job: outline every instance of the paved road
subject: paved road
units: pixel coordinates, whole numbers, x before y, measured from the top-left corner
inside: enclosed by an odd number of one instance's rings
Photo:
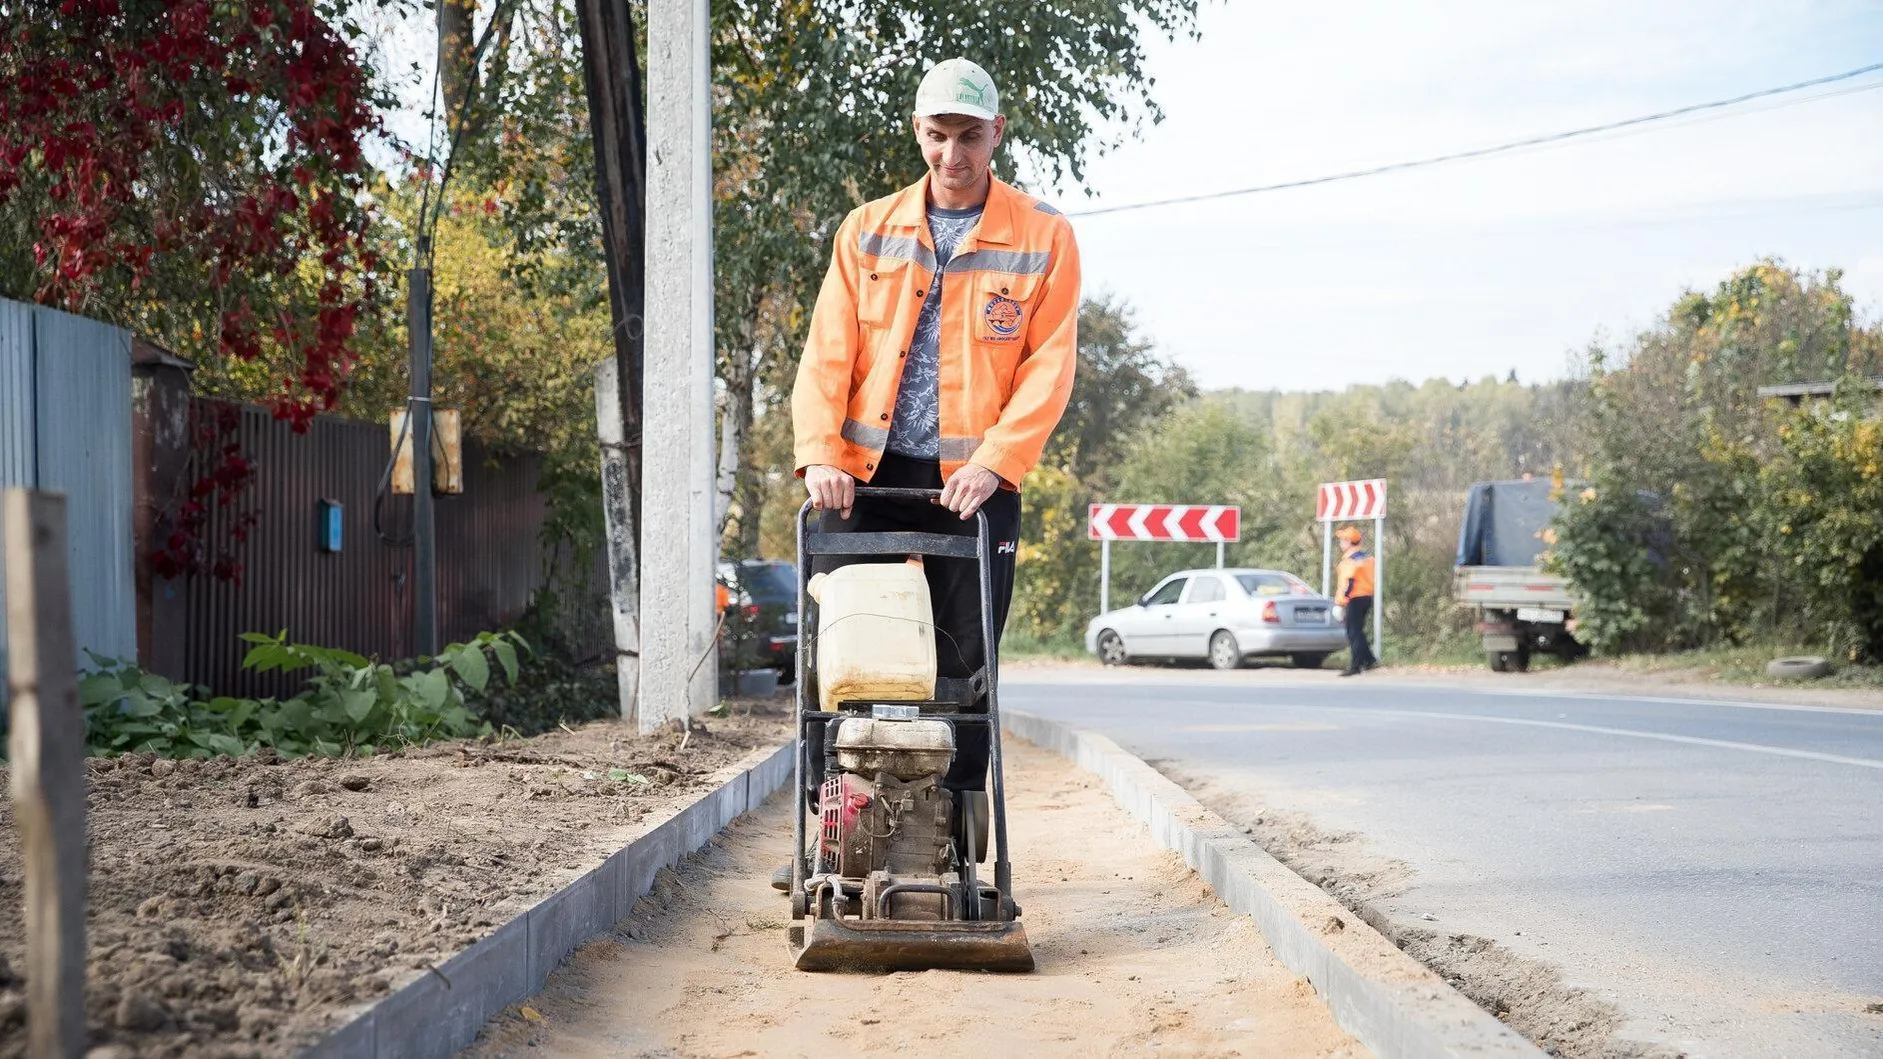
[[[1395,922],[1493,939],[1519,958],[1542,960],[1622,1008],[1625,1038],[1678,1045],[1694,1056],[1883,1056],[1883,1017],[1864,1008],[1883,999],[1883,711],[1398,685],[1386,673],[1349,681],[1267,672],[1016,670],[1003,677],[1003,703],[1102,731],[1130,749],[1273,807],[1306,813],[1318,826],[1361,833],[1368,851],[1405,862],[1412,872],[1403,890],[1376,903]]]

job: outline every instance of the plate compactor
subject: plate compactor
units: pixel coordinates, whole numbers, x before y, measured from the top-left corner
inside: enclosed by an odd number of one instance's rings
[[[980,513],[975,536],[908,532],[817,532],[808,523],[813,510],[807,502],[798,515],[800,641],[798,650],[796,796],[789,946],[796,968],[807,971],[960,969],[1031,972],[1034,961],[1013,895],[1007,838],[996,672],[989,528]],[[990,646],[983,669],[969,679],[938,678],[929,700],[839,699],[822,708],[815,641],[820,624],[808,583],[811,559],[823,555],[894,557],[930,556],[978,561],[983,642]],[[952,791],[940,784],[954,758],[958,733],[977,725],[988,734],[990,778],[988,791]],[[921,503],[936,502],[936,490],[859,487],[856,493]],[[982,877],[992,825],[993,881]],[[824,778],[814,794],[806,786],[817,774]]]

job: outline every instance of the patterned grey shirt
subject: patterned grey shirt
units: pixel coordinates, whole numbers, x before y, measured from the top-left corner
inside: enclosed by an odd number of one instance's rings
[[[979,220],[984,208],[947,209],[930,205],[927,212],[930,234],[936,250],[937,270],[921,309],[903,370],[887,447],[888,451],[909,458],[938,461],[940,453],[939,394],[939,335],[943,271],[963,239]]]

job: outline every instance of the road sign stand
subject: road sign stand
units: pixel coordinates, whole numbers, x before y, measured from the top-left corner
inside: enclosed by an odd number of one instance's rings
[[[1109,612],[1110,545],[1113,540],[1142,540],[1176,542],[1214,542],[1217,546],[1216,569],[1224,569],[1226,560],[1226,542],[1240,539],[1240,508],[1235,506],[1215,505],[1095,504],[1089,507],[1088,537],[1101,543],[1100,613]]]
[[[1385,478],[1320,484],[1317,502],[1317,520],[1323,524],[1323,543],[1322,594],[1334,596],[1332,580],[1333,530],[1335,522],[1371,521],[1374,527],[1373,554],[1375,566],[1372,624],[1372,636],[1376,658],[1383,652],[1383,621],[1385,576],[1384,537],[1387,484]]]
[[[1332,598],[1332,541],[1333,523],[1328,520],[1323,520],[1323,558],[1321,588],[1322,595]]]

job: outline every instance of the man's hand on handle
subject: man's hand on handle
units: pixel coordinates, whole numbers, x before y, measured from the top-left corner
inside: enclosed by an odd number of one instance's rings
[[[976,464],[969,463],[962,466],[946,483],[939,500],[942,506],[955,513],[964,521],[973,517],[983,504],[995,493],[1001,482],[1000,477],[991,470]]]
[[[805,468],[804,483],[814,507],[821,510],[833,510],[839,512],[841,518],[848,519],[854,505],[856,480],[847,473],[835,467],[824,465],[812,465]]]

